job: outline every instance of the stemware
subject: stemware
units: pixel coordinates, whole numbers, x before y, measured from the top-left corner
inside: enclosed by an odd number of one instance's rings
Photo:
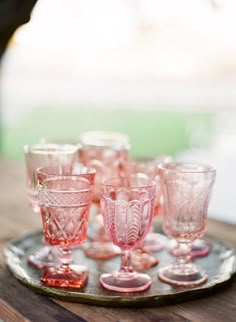
[[[24,150],[26,170],[26,183],[30,207],[31,207],[34,213],[39,213],[40,211],[38,197],[36,169],[43,166],[47,166],[60,165],[64,167],[69,168],[75,163],[78,157],[78,148],[76,145],[68,144],[40,143],[39,144],[27,145],[24,146]],[[37,267],[38,268],[42,268],[46,266],[51,265],[57,261],[57,251],[56,247],[51,247],[45,245],[37,251],[29,256],[28,259],[29,263]]]
[[[167,163],[159,166],[159,174],[162,185],[164,196],[164,213],[163,228],[164,232],[176,240],[178,245],[178,251],[176,251],[176,257],[173,263],[159,270],[159,278],[168,283],[178,285],[196,285],[205,282],[208,276],[204,270],[191,261],[191,245],[195,239],[203,236],[206,230],[207,214],[208,206],[212,189],[215,179],[216,172],[215,168],[209,165],[205,165],[196,163]]]
[[[100,280],[102,286],[113,291],[126,292],[133,292],[147,289],[151,284],[151,279],[149,275],[143,273],[139,273],[133,270],[132,265],[132,250],[142,242],[149,231],[154,213],[155,187],[155,182],[144,174],[135,174],[124,178],[118,177],[106,178],[102,183],[102,197],[101,201],[102,213],[104,217],[105,229],[111,241],[121,249],[121,266],[119,270],[111,273],[105,273],[101,275]]]
[[[171,157],[167,155],[160,155],[150,158],[145,158],[139,159],[129,158],[129,160],[125,160],[122,164],[122,170],[123,176],[125,176],[137,173],[143,173],[147,175],[156,182],[156,186],[155,207],[154,216],[160,215],[161,211],[161,199],[162,195],[161,188],[158,177],[158,165],[162,163],[169,162],[171,159]],[[154,266],[158,264],[158,259],[151,254],[162,250],[166,243],[167,239],[164,235],[159,233],[153,232],[151,228],[145,239],[142,244],[138,248],[133,251],[132,262],[133,266],[140,269],[149,268]]]
[[[192,258],[205,256],[208,255],[211,250],[211,244],[201,238],[197,238],[192,242],[191,249],[191,256]],[[168,244],[167,248],[169,252],[175,256],[178,252],[178,245],[175,239],[171,239],[168,243]]]
[[[72,287],[80,288],[85,286],[88,276],[88,267],[77,264],[72,264],[72,246],[79,245],[85,241],[87,232],[89,213],[91,204],[95,173],[95,169],[77,166],[76,165],[69,170],[61,167],[45,167],[37,169],[38,183],[38,197],[42,220],[44,236],[46,242],[51,245],[56,245],[59,249],[58,254],[58,264],[45,268],[44,272],[41,278],[41,283],[49,286]]]
[[[111,258],[120,254],[120,249],[109,241],[104,229],[103,217],[102,217],[100,209],[101,189],[101,180],[107,177],[120,175],[120,167],[122,161],[128,158],[129,145],[127,135],[118,132],[100,131],[83,132],[80,138],[79,153],[79,160],[86,166],[92,167],[96,169],[96,175],[93,199],[93,205],[95,205],[95,216],[91,216],[88,232],[88,236],[89,242],[85,244],[83,248],[86,256],[94,258],[106,259]]]
[[[158,171],[158,167],[160,164],[167,163],[172,161],[172,157],[168,155],[156,155],[158,156],[144,158],[130,159],[127,161],[123,162],[123,168],[124,175],[134,173],[145,173],[156,182],[156,190],[155,207],[155,211],[154,215],[157,216],[161,215],[162,211],[162,195],[161,186],[159,182]],[[157,252],[161,250],[164,246],[166,244],[166,240],[165,236],[159,233],[152,232],[151,228],[150,231],[144,241],[143,246],[147,251],[153,252]]]

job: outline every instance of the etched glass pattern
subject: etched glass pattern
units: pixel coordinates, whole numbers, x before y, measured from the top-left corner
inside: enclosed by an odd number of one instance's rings
[[[208,207],[216,172],[212,166],[193,163],[170,163],[160,166],[160,178],[162,185],[164,196],[164,206],[163,229],[167,234],[175,239],[177,243],[177,247],[175,252],[176,258],[172,264],[159,270],[159,277],[164,281],[171,284],[182,285],[196,285],[207,281],[207,273],[201,268],[192,262],[191,253],[192,245],[196,238],[203,236],[206,230],[207,213]]]

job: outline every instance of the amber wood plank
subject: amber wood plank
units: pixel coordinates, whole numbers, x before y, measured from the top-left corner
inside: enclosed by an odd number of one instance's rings
[[[99,321],[106,322],[118,322],[116,321],[125,322],[157,322],[155,321],[170,322],[172,321],[177,322],[184,322],[193,321],[192,319],[186,318],[181,314],[173,312],[168,308],[161,308],[143,309],[142,307],[136,308],[110,308],[93,306],[84,304],[74,303],[68,303],[56,300],[54,301],[76,314],[80,314],[83,318],[88,320],[90,322],[95,322]]]
[[[5,302],[0,299],[0,321],[15,322],[15,321],[22,322],[28,322],[31,320],[29,320],[23,316],[12,307],[10,306]]]
[[[236,276],[228,284],[206,297],[179,304],[155,308],[156,307],[148,308],[113,308],[99,307],[76,303],[69,303],[56,300],[54,301],[57,303],[71,311],[92,322],[100,321],[108,322],[119,321],[138,322],[161,321],[178,321],[209,322],[236,322]]]
[[[45,296],[40,295],[34,292],[22,285],[7,271],[4,268],[0,267],[0,314],[0,318],[5,322],[6,312],[9,316],[9,321],[11,321],[10,318],[15,316],[21,319],[11,319],[15,322],[17,321],[50,322],[86,322],[86,320],[62,307],[55,303],[49,298]]]
[[[206,297],[201,298],[196,300],[160,308],[164,310],[168,310],[185,318],[188,319],[199,322],[236,322],[236,276],[234,276],[231,281],[216,291],[212,292],[212,294]],[[147,309],[151,311],[151,309]]]

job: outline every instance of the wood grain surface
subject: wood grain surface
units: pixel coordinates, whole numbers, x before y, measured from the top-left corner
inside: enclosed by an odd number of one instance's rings
[[[1,251],[0,253],[0,320],[4,321],[43,321],[47,322],[54,321],[88,321],[95,322],[100,321],[107,322],[112,321],[129,322],[133,321],[137,322],[172,321],[215,322],[232,322],[236,321],[236,280],[235,275],[229,283],[206,297],[177,304],[155,308],[112,308],[76,303],[65,302],[49,298],[46,296],[40,295],[20,284],[5,267]],[[40,216],[34,215],[28,205],[25,184],[24,164],[15,163],[4,160],[0,160],[0,171],[1,175],[0,186],[0,251],[2,250],[8,241],[18,238],[27,233],[30,233],[42,227]],[[236,226],[222,222],[213,220],[209,220],[208,225],[208,233],[211,235],[221,239],[227,241],[236,248]]]

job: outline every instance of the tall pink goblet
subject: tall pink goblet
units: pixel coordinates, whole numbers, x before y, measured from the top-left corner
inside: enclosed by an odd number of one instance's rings
[[[147,176],[143,174],[136,174],[123,178],[118,177],[105,179],[102,184],[102,197],[101,201],[102,213],[104,217],[105,229],[111,241],[121,249],[121,266],[119,271],[101,274],[100,281],[102,286],[113,291],[126,292],[133,292],[145,290],[151,285],[151,279],[149,275],[141,273],[135,272],[132,267],[132,250],[142,243],[150,228],[154,212],[155,188],[155,183]]]
[[[156,182],[155,208],[154,216],[159,216],[161,207],[160,202],[162,195],[161,188],[158,177],[158,166],[159,164],[167,162],[171,160],[171,157],[166,155],[161,155],[151,158],[133,159],[129,158],[129,160],[123,162],[122,167],[123,176],[128,176],[132,174],[143,173],[147,175]],[[163,248],[167,241],[167,238],[163,234],[152,232],[151,229],[143,242],[140,247],[133,251],[132,262],[133,266],[140,269],[150,268],[158,264],[158,259],[151,253],[159,251]]]
[[[96,213],[89,225],[88,235],[89,243],[86,243],[83,248],[85,253],[88,257],[104,259],[111,258],[120,254],[120,249],[110,242],[104,230],[104,224],[100,209],[101,189],[101,180],[107,177],[114,176],[120,176],[120,169],[122,161],[128,158],[128,153],[129,149],[128,138],[125,134],[114,132],[94,131],[86,132],[81,135],[79,150],[79,160],[86,166],[92,167],[96,169],[96,175],[93,199],[93,204],[95,205]]]
[[[164,281],[171,284],[191,286],[205,282],[207,279],[207,273],[201,268],[191,261],[191,250],[192,244],[195,239],[203,236],[206,230],[207,214],[208,206],[212,189],[214,183],[216,172],[215,168],[211,166],[194,163],[167,163],[159,166],[159,174],[163,189],[164,197],[164,213],[163,230],[177,241],[178,245],[178,249],[175,261],[171,264],[159,270],[159,278]]]
[[[37,170],[38,178],[38,196],[43,225],[43,229],[45,240],[48,244],[57,246],[60,250],[58,253],[58,264],[45,269],[41,279],[41,283],[49,286],[70,287],[81,288],[85,286],[88,276],[88,268],[82,265],[76,264],[72,264],[72,246],[79,245],[85,241],[87,232],[89,214],[92,198],[92,194],[95,175],[95,169],[78,166],[66,171],[60,167],[50,167],[40,168]]]
[[[78,157],[78,147],[75,145],[67,144],[41,143],[40,144],[24,145],[24,150],[26,170],[26,180],[27,189],[28,193],[29,203],[34,212],[35,213],[39,213],[40,209],[39,206],[37,184],[36,169],[43,166],[50,166],[61,165],[62,167],[70,169]],[[46,245],[37,251],[29,256],[28,260],[30,264],[40,268],[50,265],[57,261],[57,249]]]
[[[155,216],[161,215],[162,209],[162,203],[161,205],[162,195],[161,186],[159,182],[158,171],[158,167],[160,164],[167,163],[172,161],[172,157],[168,155],[158,155],[154,157],[131,159],[123,163],[123,171],[124,175],[134,173],[145,173],[151,178],[156,181],[156,187],[155,210]],[[153,233],[151,229],[144,241],[143,246],[147,251],[154,252],[160,251],[164,246],[166,242],[165,236],[159,233]]]

